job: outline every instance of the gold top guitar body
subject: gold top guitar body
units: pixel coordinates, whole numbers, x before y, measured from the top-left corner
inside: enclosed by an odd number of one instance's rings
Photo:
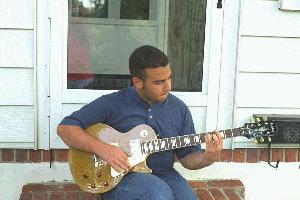
[[[72,175],[76,183],[85,191],[93,193],[101,193],[109,191],[117,185],[125,175],[125,173],[118,173],[109,165],[94,154],[71,148],[69,150],[69,163]],[[96,124],[85,129],[87,133],[109,144],[116,145],[129,155],[133,155],[129,159],[129,161],[133,167],[132,172],[144,172],[151,173],[151,170],[146,165],[146,160],[147,154],[142,154],[140,150],[140,143],[136,144],[139,142],[154,140],[156,139],[156,135],[151,127],[144,125],[137,126],[125,134],[121,133],[110,127],[104,124]]]

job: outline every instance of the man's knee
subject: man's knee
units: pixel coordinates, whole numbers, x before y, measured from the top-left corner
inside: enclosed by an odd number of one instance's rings
[[[150,199],[157,200],[174,200],[173,193],[172,189],[169,186],[169,185],[162,180],[161,180],[155,184],[151,185],[150,188],[149,187],[147,191],[149,195],[150,193]]]
[[[121,200],[130,199],[138,199],[145,200],[143,199],[152,200],[174,200],[173,194],[172,190],[166,182],[152,174],[135,173],[126,175],[124,178],[116,188],[106,193],[103,193],[103,199],[123,199]]]
[[[166,182],[154,175],[150,174],[139,174],[140,178],[140,182],[138,183],[142,184],[141,186],[143,189],[144,196],[147,197],[144,199],[159,200],[172,200],[174,199],[172,190]]]

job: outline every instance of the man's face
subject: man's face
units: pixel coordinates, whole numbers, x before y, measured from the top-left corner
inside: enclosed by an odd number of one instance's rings
[[[146,70],[146,77],[143,81],[142,79],[141,82],[137,88],[138,93],[140,96],[142,98],[150,104],[150,105],[157,102],[164,102],[166,99],[168,94],[171,89],[171,70],[169,65],[168,65],[164,67],[153,68],[149,69],[148,67]]]

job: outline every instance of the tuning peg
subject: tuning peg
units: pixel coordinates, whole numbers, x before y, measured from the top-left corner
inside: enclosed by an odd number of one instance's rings
[[[255,144],[258,144],[258,142],[257,138],[254,138],[253,141]]]
[[[259,142],[262,143],[264,142],[264,139],[261,135],[260,138]]]
[[[255,120],[256,123],[259,123],[261,121],[260,117],[256,117]]]
[[[268,136],[268,142],[271,142],[271,138],[272,137]]]

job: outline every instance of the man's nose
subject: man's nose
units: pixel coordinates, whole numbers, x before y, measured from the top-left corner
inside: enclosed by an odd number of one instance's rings
[[[170,91],[171,89],[171,80],[167,80],[165,83],[164,90],[166,91]]]

